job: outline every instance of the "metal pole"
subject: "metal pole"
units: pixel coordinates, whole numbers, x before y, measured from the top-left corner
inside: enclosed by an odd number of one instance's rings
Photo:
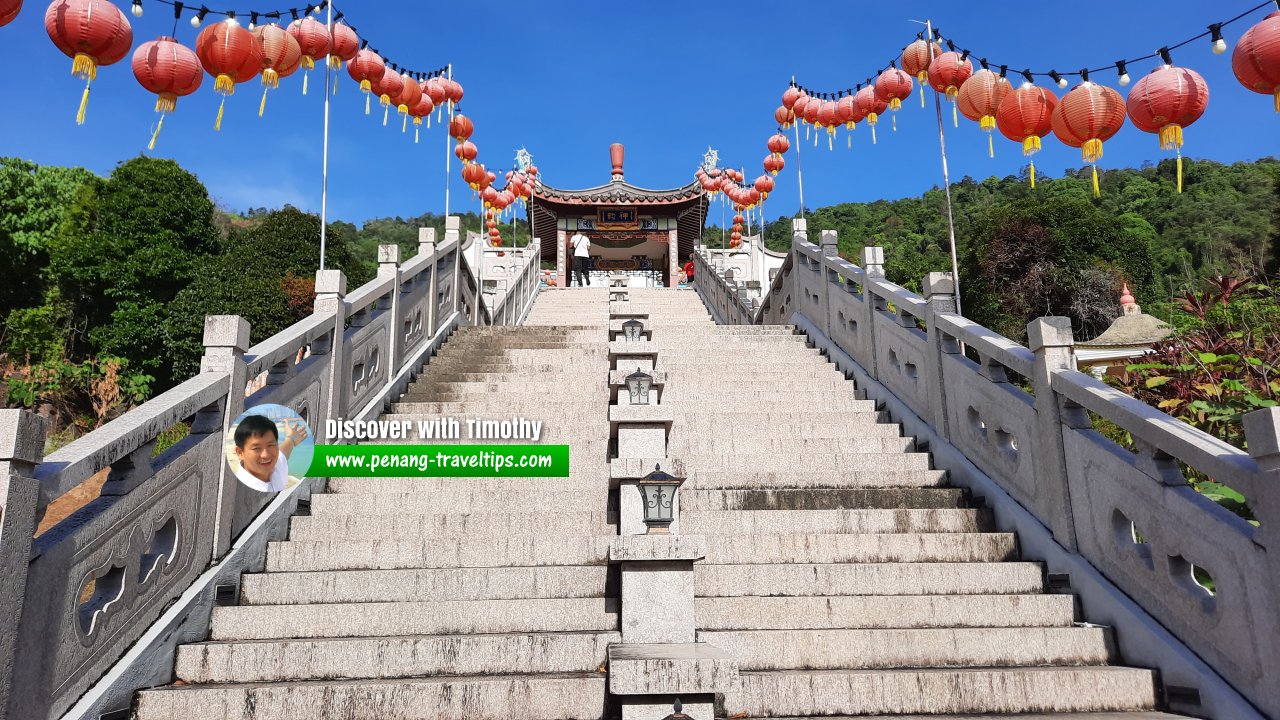
[[[459,222],[458,234],[455,255],[455,262],[453,282],[454,288],[454,312],[459,311],[461,292],[461,272],[464,261],[463,252],[463,240],[465,236],[465,230]],[[450,200],[451,170],[452,150],[450,146],[451,137],[448,124],[444,132],[446,148],[445,218],[448,223]],[[454,105],[452,100],[448,100],[449,111],[448,116],[450,125],[454,115]],[[451,62],[447,67],[446,77],[452,81],[452,67]],[[476,299],[478,304],[480,294],[479,279],[477,285]]]
[[[444,133],[445,138],[446,152],[446,172],[444,217],[448,217],[450,205],[451,165],[452,150],[450,140],[451,140],[449,127],[447,124]],[[453,118],[453,104],[452,100],[447,100],[449,107],[449,117],[450,123]],[[450,63],[447,67],[447,78],[452,81],[452,67]]]
[[[322,159],[322,194],[320,218],[321,222],[320,233],[320,252],[319,269],[324,270],[327,241],[327,193],[330,126],[330,94],[328,89],[331,81],[332,68],[326,57],[325,68],[323,140]],[[326,3],[327,13],[326,27],[330,38],[332,38],[333,9],[332,0]]]
[[[957,314],[962,314],[959,273],[952,199],[949,181],[949,175],[945,141],[945,134],[940,95],[935,91],[935,105],[939,137],[941,162],[945,196],[950,245],[950,252],[953,280],[955,305]],[[934,41],[931,20],[926,19],[926,42],[932,62],[934,52]]]
[[[793,118],[793,125],[795,141],[794,144],[797,152],[796,163],[796,169],[798,186],[800,209],[800,217],[804,220],[804,206],[802,171],[801,154],[799,130],[800,118]],[[791,82],[794,83],[794,75]]]

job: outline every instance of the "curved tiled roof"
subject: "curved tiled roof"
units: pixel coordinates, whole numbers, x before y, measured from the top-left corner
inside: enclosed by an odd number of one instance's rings
[[[1173,334],[1173,328],[1156,317],[1141,313],[1120,315],[1103,333],[1092,340],[1076,343],[1080,346],[1093,347],[1149,346]]]
[[[543,185],[539,186],[534,193],[536,199],[547,201],[575,204],[621,203],[646,204],[668,204],[697,199],[704,191],[696,180],[685,186],[666,190],[654,190],[642,188],[623,181],[614,181],[598,187],[576,190],[562,190]]]

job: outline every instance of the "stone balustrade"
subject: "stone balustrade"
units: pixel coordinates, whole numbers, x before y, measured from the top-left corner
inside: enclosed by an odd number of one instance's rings
[[[201,373],[43,458],[45,426],[39,417],[21,410],[0,410],[0,686],[0,717],[35,719],[59,717],[104,676],[163,613],[236,544],[244,544],[246,531],[274,497],[247,489],[234,478],[224,458],[225,432],[244,408],[269,403],[291,406],[319,433],[328,417],[372,417],[400,393],[458,324],[520,324],[538,292],[538,240],[502,259],[503,292],[485,295],[471,263],[460,262],[459,218],[449,217],[443,242],[437,245],[433,229],[422,229],[417,254],[402,264],[398,246],[381,246],[377,278],[348,293],[342,273],[328,269],[317,273],[315,313],[250,348],[248,322],[233,316],[207,317]],[[109,472],[100,496],[38,537],[32,538],[49,504],[104,470]],[[191,424],[187,437],[153,458],[157,437],[182,421]],[[308,479],[304,489],[318,489],[324,479]],[[156,664],[172,668],[172,656]]]
[[[1066,555],[1084,560],[1111,584],[1103,594],[1119,590],[1159,624],[1150,638],[1166,631],[1191,651],[1188,662],[1173,668],[1171,656],[1135,640],[1126,648],[1126,627],[1117,630],[1128,661],[1162,669],[1171,705],[1181,701],[1211,717],[1239,717],[1209,690],[1215,678],[1186,678],[1185,669],[1201,661],[1266,716],[1280,716],[1280,454],[1280,408],[1260,410],[1244,416],[1248,452],[1230,446],[1075,369],[1071,325],[1067,318],[1041,318],[1028,325],[1028,348],[956,314],[951,274],[930,273],[923,297],[885,280],[883,248],[864,248],[861,267],[837,256],[835,232],[822,231],[819,244],[810,243],[803,219],[795,221],[792,251],[762,299],[718,270],[705,251],[695,255],[697,288],[712,314],[722,324],[794,324],[859,382],[860,389],[878,384],[1008,496],[1032,515]],[[1186,467],[1241,492],[1260,524],[1256,527],[1199,494],[1186,482]],[[1133,437],[1133,449],[1116,444],[1093,429],[1093,415],[1113,424]]]

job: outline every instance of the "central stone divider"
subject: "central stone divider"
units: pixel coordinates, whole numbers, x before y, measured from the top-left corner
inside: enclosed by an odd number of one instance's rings
[[[621,720],[650,720],[667,716],[675,703],[683,701],[682,711],[693,720],[713,720],[716,694],[735,691],[739,686],[738,664],[732,655],[711,644],[696,641],[694,563],[707,555],[706,537],[681,533],[678,489],[687,474],[684,462],[668,453],[671,428],[676,416],[671,405],[662,402],[671,391],[665,372],[657,371],[658,351],[652,319],[643,306],[632,303],[627,289],[611,288],[609,329],[609,433],[615,450],[609,465],[610,486],[618,489],[618,534],[608,548],[610,562],[621,564],[621,642],[608,647],[608,689],[621,708]]]

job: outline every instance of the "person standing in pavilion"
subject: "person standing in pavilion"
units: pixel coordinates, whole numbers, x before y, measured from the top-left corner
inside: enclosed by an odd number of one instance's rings
[[[574,254],[574,272],[579,286],[590,285],[589,267],[591,240],[579,229],[570,239]]]

